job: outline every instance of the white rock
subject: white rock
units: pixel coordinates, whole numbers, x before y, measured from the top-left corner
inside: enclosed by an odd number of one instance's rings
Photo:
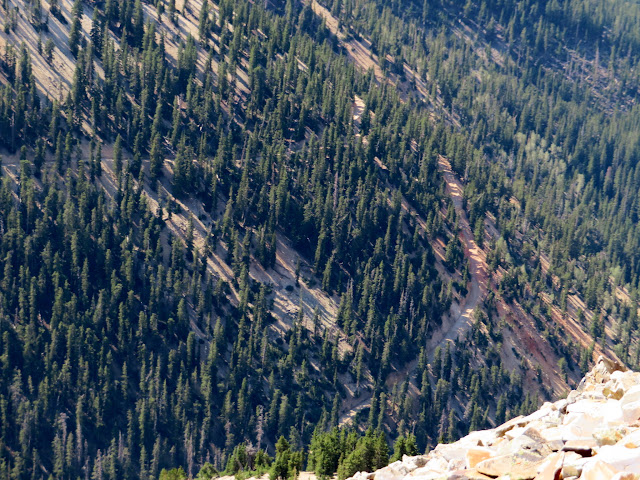
[[[622,405],[622,412],[625,423],[629,423],[636,422],[640,417],[640,400],[632,402]]]
[[[620,403],[617,400],[611,399],[601,401],[590,399],[582,399],[566,407],[568,414],[572,413],[576,414],[583,413],[588,413],[591,417],[605,419],[605,421],[618,421],[622,422],[621,407]],[[567,422],[565,416],[565,425]]]
[[[568,394],[566,399],[567,403],[567,404],[571,404],[575,402],[576,400],[580,395],[575,389]]]
[[[400,472],[384,468],[377,471],[374,478],[376,480],[398,480],[404,478],[406,475]]]
[[[640,400],[640,384],[631,387],[627,390],[623,396],[620,401],[622,405]]]
[[[592,459],[585,464],[580,477],[581,480],[609,480],[619,472],[616,468],[606,462],[599,460]]]
[[[473,432],[459,440],[457,443],[461,445],[470,446],[488,446],[493,444],[496,440],[496,433],[495,429],[490,429],[486,430],[481,430]]]
[[[619,472],[612,477],[611,480],[637,480],[636,476],[630,473]]]
[[[566,399],[544,404],[539,410],[525,417],[520,416],[493,429],[474,432],[452,444],[439,445],[426,456],[404,457],[401,460],[371,474],[359,472],[350,480],[435,480],[473,477],[477,471],[489,472],[502,480],[509,478],[508,474],[523,474],[514,470],[515,460],[521,459],[527,475],[538,474],[540,478],[559,475],[563,478],[578,480],[640,480],[640,399],[640,373],[624,371],[614,362],[601,359],[581,383],[578,389],[569,393]],[[596,453],[593,457],[581,457],[587,451]],[[582,444],[590,446],[585,449],[578,448]],[[579,442],[566,445],[571,439]],[[569,451],[562,451],[565,446]]]
[[[626,394],[635,386],[640,385],[640,373],[627,371],[628,372],[622,372],[618,371],[611,374],[611,381],[606,384],[604,391],[606,395],[615,398],[620,398]]]
[[[583,439],[586,437],[582,436],[575,435],[569,432],[569,427],[557,426],[541,430],[541,434],[547,442],[558,441],[562,441]]]
[[[616,445],[617,446],[629,448],[636,448],[640,447],[640,429],[635,429],[635,430],[623,437]]]
[[[418,477],[427,476],[437,471],[440,475],[447,471],[448,461],[441,457],[435,456],[428,461],[425,466],[417,469],[411,472],[409,476],[413,478]]]
[[[447,466],[447,471],[461,470],[462,469],[466,468],[466,449],[465,452],[465,458],[463,459],[456,458],[450,460]]]
[[[586,458],[574,452],[567,452],[564,457],[563,461],[562,470],[562,477],[565,478],[573,476],[580,476],[585,464],[590,460],[588,457]]]
[[[624,371],[619,370],[612,372],[610,375],[610,379],[616,381],[617,381],[625,377],[628,373],[628,371]]]
[[[453,444],[444,444],[439,445],[434,449],[433,453],[438,455],[443,458],[449,463],[453,461],[458,463],[461,465],[465,465],[466,453],[467,449],[454,442]]]
[[[402,460],[403,465],[410,471],[414,470],[425,465],[428,459],[424,455],[412,456],[403,455]]]
[[[402,478],[411,472],[401,461],[397,461],[383,468],[378,471],[375,476],[376,480],[392,480]]]
[[[522,436],[526,428],[527,427],[514,427],[514,428],[510,430],[505,433],[505,437],[510,440],[512,440],[518,437]]]
[[[545,402],[541,408],[537,411],[523,418],[523,422],[530,423],[534,421],[540,420],[544,419],[553,413],[555,409],[551,403]]]
[[[615,401],[609,401],[605,410],[605,414],[603,418],[604,423],[610,425],[614,425],[628,423],[625,418],[624,412],[619,402]]]
[[[553,404],[556,410],[560,411],[563,413],[565,412],[568,405],[569,405],[569,401],[566,399],[562,399],[557,401]]]
[[[442,471],[426,471],[421,474],[417,476],[411,476],[412,480],[440,480],[447,477],[449,475],[447,475]]]
[[[399,460],[389,465],[382,469],[387,471],[391,475],[394,477],[403,476],[407,475],[409,473],[409,469],[407,467],[403,462]]]
[[[495,451],[488,448],[480,447],[475,447],[467,450],[466,457],[466,463],[465,467],[468,469],[475,468],[476,465],[482,461],[490,458],[495,455]]]
[[[588,399],[581,399],[567,406],[567,416],[570,416],[570,414],[579,414],[588,413],[594,416],[600,416],[598,413],[600,410],[599,406],[593,401]]]
[[[620,471],[640,474],[640,448],[628,448],[617,446],[602,446],[595,457],[592,457],[591,461],[595,461],[599,460],[604,461]]]
[[[367,472],[357,472],[352,478],[351,476],[351,480],[367,480],[368,475],[371,475]]]
[[[563,426],[559,427],[562,432],[566,432],[567,435],[561,439],[568,440],[573,440],[590,438],[595,430],[603,425],[602,416],[595,417],[586,413],[568,413],[565,417]]]

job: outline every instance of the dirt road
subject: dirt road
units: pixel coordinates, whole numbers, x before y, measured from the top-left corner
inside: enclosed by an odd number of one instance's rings
[[[443,176],[446,183],[446,192],[452,199],[457,216],[460,229],[460,239],[463,244],[465,256],[469,261],[471,280],[468,286],[468,293],[461,305],[453,304],[449,318],[443,320],[442,328],[434,333],[428,343],[428,349],[430,357],[434,356],[435,349],[439,346],[443,346],[448,342],[452,342],[465,333],[470,327],[473,321],[472,315],[474,310],[480,303],[487,293],[488,273],[485,253],[476,244],[463,204],[463,188],[457,176],[452,170],[449,161],[441,155],[438,160],[438,167]]]

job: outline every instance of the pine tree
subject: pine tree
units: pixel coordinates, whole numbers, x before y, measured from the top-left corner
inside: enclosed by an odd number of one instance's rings
[[[114,159],[113,161],[115,175],[119,178],[122,171],[122,137],[118,134],[115,141],[113,149],[113,155]]]
[[[82,33],[81,17],[82,13],[82,5],[81,0],[75,0],[73,5],[72,12],[72,21],[69,36],[69,47],[71,52],[74,57],[78,57],[78,51]]]
[[[151,146],[150,155],[150,163],[149,170],[150,176],[152,180],[159,178],[162,172],[162,167],[164,156],[163,150],[162,141],[159,134],[155,134],[153,138]]]
[[[209,11],[208,0],[204,0],[201,7],[200,14],[199,29],[198,29],[200,41],[203,42],[205,41],[208,35],[209,25]]]

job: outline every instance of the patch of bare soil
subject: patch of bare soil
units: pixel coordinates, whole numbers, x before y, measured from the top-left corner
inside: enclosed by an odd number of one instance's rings
[[[40,93],[52,100],[56,99],[62,101],[71,89],[75,68],[75,60],[69,48],[68,39],[72,21],[73,0],[62,0],[58,1],[61,14],[66,23],[62,22],[49,13],[50,0],[42,0],[41,19],[48,17],[47,29],[39,34],[32,24],[30,11],[25,10],[22,0],[8,0],[8,8],[5,12],[0,6],[0,23],[8,18],[8,11],[17,11],[17,20],[15,29],[8,33],[0,29],[0,53],[4,54],[8,46],[12,47],[18,54],[23,42],[29,52],[32,62],[33,71]],[[177,4],[176,19],[175,23],[170,21],[167,12],[159,16],[156,8],[151,5],[143,3],[143,10],[145,21],[156,22],[156,41],[163,39],[168,62],[177,65],[179,47],[190,36],[199,42],[199,14],[204,0],[178,0]],[[247,75],[244,66],[247,62],[242,59],[242,65],[234,72],[229,72],[229,80],[235,80],[235,86],[239,95],[247,95],[249,91]],[[81,17],[81,33],[88,42],[92,24],[92,8],[85,5]],[[199,47],[197,62],[200,78],[207,66],[206,62],[209,54],[205,49]],[[44,46],[49,39],[54,45],[50,61],[43,56]],[[95,73],[100,79],[105,77],[99,62],[95,61]],[[211,69],[217,73],[219,55],[213,54]],[[111,33],[115,51],[121,50],[118,39]],[[209,3],[213,21],[217,14],[217,6]],[[217,53],[217,47],[213,46],[213,50]]]
[[[328,329],[336,337],[343,337],[334,322],[337,310],[337,299],[329,296],[317,286],[309,285],[302,281],[295,285],[295,271],[299,260],[301,265],[301,273],[311,272],[309,266],[296,255],[292,247],[284,237],[278,235],[277,239],[276,262],[274,268],[265,270],[257,260],[251,257],[249,275],[254,281],[271,285],[274,297],[274,313],[277,321],[274,327],[282,334],[289,329],[302,307],[304,315],[303,325],[312,330],[312,318],[317,311],[323,328]],[[193,243],[200,253],[207,251],[207,265],[210,272],[227,282],[231,291],[231,302],[237,306],[239,296],[233,285],[234,281],[233,271],[226,261],[226,247],[218,241],[215,249],[208,249],[209,233],[212,223],[212,219],[199,202],[194,200],[182,201],[171,194],[169,183],[166,179],[172,177],[168,167],[165,163],[165,179],[159,183],[158,191],[154,191],[149,185],[145,185],[144,192],[153,211],[158,211],[161,199],[170,200],[179,205],[180,211],[163,219],[173,234],[185,240],[190,219],[193,225]],[[342,351],[350,350],[350,346],[343,339],[339,344]]]
[[[370,389],[363,389],[356,393],[355,395],[353,390],[348,390],[348,394],[346,398],[341,401],[339,416],[338,421],[338,426],[342,427],[354,424],[356,416],[361,411],[371,407],[372,395]],[[355,385],[351,384],[352,388]]]
[[[488,290],[490,282],[486,260],[486,252],[482,249],[476,243],[463,206],[463,186],[445,157],[439,157],[438,166],[446,182],[446,191],[452,200],[456,211],[460,230],[459,235],[464,247],[465,256],[469,262],[471,278],[468,287],[468,295],[459,303],[453,302],[449,315],[444,318],[442,327],[435,332],[428,344],[431,360],[436,348],[464,336],[473,324],[473,312],[480,305]],[[511,327],[502,331],[503,337],[501,356],[507,368],[511,370],[518,367],[524,359],[532,369],[540,365],[544,376],[545,386],[557,394],[568,391],[568,386],[558,370],[557,355],[548,342],[542,341],[531,316],[525,313],[518,304],[506,304],[499,296],[497,302],[498,316],[506,320]],[[585,335],[573,322],[568,333],[579,338]],[[492,222],[485,222],[487,235],[497,234]],[[445,245],[436,243],[434,249],[439,257],[443,257]]]
[[[372,68],[376,78],[379,82],[385,80],[385,76],[380,67],[377,56],[372,53],[369,42],[365,40],[347,39],[346,34],[341,30],[339,20],[332,15],[330,11],[320,4],[315,0],[311,0],[310,4],[313,11],[324,20],[327,27],[341,42],[345,48],[349,59],[361,69],[365,72]]]
[[[295,251],[286,238],[278,233],[277,238],[276,263],[273,269],[265,270],[260,263],[252,259],[249,275],[255,280],[272,286],[274,293],[274,314],[276,315],[278,328],[283,332],[289,329],[302,308],[304,315],[303,324],[308,330],[313,331],[313,316],[318,313],[321,324],[321,328],[330,332],[333,338],[339,337],[339,349],[342,353],[352,350],[345,337],[335,323],[339,299],[328,295],[322,289],[315,285],[311,268]],[[299,283],[296,285],[296,270],[299,261],[300,267]]]
[[[569,391],[569,387],[559,371],[557,361],[558,357],[554,350],[548,342],[541,339],[541,335],[538,331],[531,316],[524,312],[520,305],[516,303],[507,304],[500,299],[496,304],[499,317],[505,319],[510,328],[502,331],[505,347],[511,349],[512,356],[504,355],[505,366],[512,371],[524,361],[530,369],[540,367],[543,378],[540,379],[553,395],[560,396]],[[533,378],[526,379],[531,382]]]
[[[453,303],[448,318],[443,320],[441,328],[433,333],[428,344],[428,349],[432,358],[437,347],[442,346],[449,342],[453,342],[466,333],[473,323],[472,313],[486,295],[488,284],[488,272],[485,252],[479,248],[474,239],[463,204],[463,189],[460,181],[452,170],[449,161],[441,155],[438,159],[438,167],[443,176],[446,183],[446,191],[452,200],[457,216],[460,230],[459,236],[464,248],[465,256],[468,260],[471,279],[468,286],[468,294],[462,301],[460,305]]]
[[[273,311],[276,321],[273,328],[281,334],[288,330],[302,308],[304,315],[303,324],[308,330],[313,330],[313,316],[318,313],[320,332],[327,329],[333,339],[338,338],[339,351],[344,354],[352,349],[345,336],[335,324],[339,298],[327,295],[315,282],[310,266],[299,257],[286,238],[278,234],[277,239],[276,262],[274,268],[265,270],[255,258],[251,258],[249,275],[253,280],[272,286],[274,305]],[[234,306],[239,303],[239,295],[234,286],[234,274],[226,259],[226,247],[221,241],[210,239],[210,231],[213,221],[198,200],[182,200],[173,196],[171,190],[172,160],[165,160],[164,172],[155,189],[146,181],[141,191],[151,211],[159,215],[171,233],[185,242],[190,220],[193,226],[193,246],[202,254],[206,254],[207,271],[215,278],[223,279],[228,285],[230,290],[229,300]],[[107,144],[102,147],[102,175],[95,180],[105,192],[108,199],[114,199],[119,185],[113,167],[113,145]],[[19,165],[17,154],[9,155],[4,152],[2,171],[16,182]],[[83,158],[89,158],[89,143],[85,141],[79,143]],[[199,338],[206,337],[199,327],[192,320],[192,328]],[[179,207],[178,211],[168,214],[166,207],[169,202]],[[300,278],[298,286],[295,281],[298,262],[300,266]],[[170,251],[169,238],[165,238],[165,254]],[[148,161],[144,161],[143,168],[148,168]],[[124,164],[128,160],[125,153]],[[51,166],[51,158],[46,163]]]
[[[324,20],[326,26],[338,39],[343,40],[345,35],[341,32],[339,20],[335,18],[329,10],[315,0],[311,0],[310,4],[313,11]]]
[[[359,128],[361,124],[361,118],[365,110],[366,106],[362,98],[356,95],[355,96],[353,106],[353,115],[354,125]]]

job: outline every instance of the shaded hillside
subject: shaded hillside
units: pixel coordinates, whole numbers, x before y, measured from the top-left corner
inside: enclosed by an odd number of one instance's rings
[[[542,15],[507,28],[521,13],[496,3],[479,6],[493,26],[493,37],[469,20],[476,8],[429,2],[406,9],[375,2],[340,3],[163,2],[6,1],[2,4],[0,126],[4,181],[0,193],[0,329],[2,333],[0,388],[2,477],[157,477],[161,469],[181,466],[193,476],[206,461],[224,469],[238,444],[264,449],[273,457],[279,436],[286,436],[293,451],[305,450],[315,435],[341,425],[360,433],[369,427],[381,441],[416,433],[419,449],[535,408],[539,401],[565,392],[587,367],[594,350],[614,348],[630,364],[639,348],[632,341],[636,325],[635,201],[630,196],[634,150],[623,142],[632,136],[635,94],[628,74],[636,57],[615,57],[614,50],[633,45],[633,32],[625,27],[599,44],[598,56],[612,56],[606,76],[592,49],[576,40],[575,53],[605,81],[563,73],[573,59],[557,52],[537,65],[524,22],[550,29]],[[597,163],[578,139],[593,135],[605,112],[612,114]],[[612,93],[610,84],[627,77],[627,88]],[[573,33],[556,32],[551,42],[573,39]],[[617,163],[600,178],[610,152]],[[625,215],[604,215],[625,203]],[[604,26],[617,11],[613,6],[600,21]]]

